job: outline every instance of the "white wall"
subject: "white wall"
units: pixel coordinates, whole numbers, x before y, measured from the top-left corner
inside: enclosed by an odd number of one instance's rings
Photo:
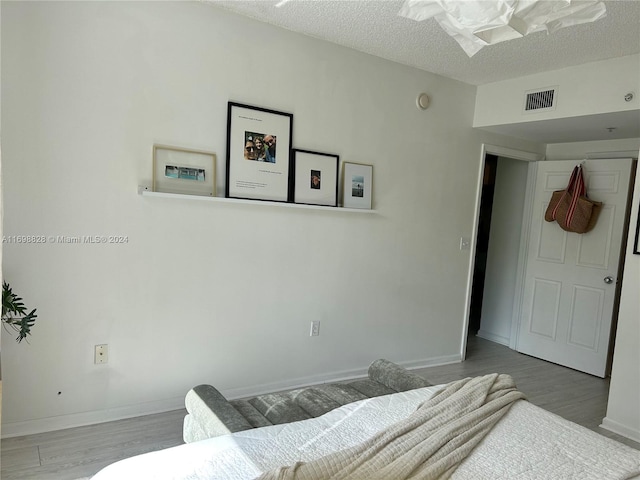
[[[631,215],[631,222],[626,253],[624,274],[613,363],[607,411],[602,427],[623,435],[640,443],[640,297],[638,293],[640,289],[640,256],[633,254],[636,226],[639,220],[638,211],[640,200],[640,168],[636,173],[636,186],[634,194]]]
[[[626,139],[600,141],[578,142],[551,144],[547,145],[546,152],[546,160],[565,160],[609,158],[637,158],[640,145],[640,138],[630,138]]]
[[[487,260],[480,329],[478,336],[506,345],[510,344],[513,313],[513,304],[515,294],[520,241],[528,171],[528,162],[499,157],[496,175]]]
[[[482,142],[533,151],[541,147],[472,130],[475,88],[226,13],[198,2],[2,2],[2,103],[5,235],[127,235],[127,244],[5,244],[4,276],[40,315],[29,344],[16,345],[8,335],[3,336],[3,435],[14,435],[180,407],[188,388],[210,382],[231,397],[363,373],[370,362],[380,356],[412,367],[459,360],[465,324],[470,251],[459,251],[459,237],[472,235]],[[374,215],[141,197],[136,186],[151,181],[151,147],[158,143],[215,151],[218,155],[218,191],[223,192],[227,102],[231,100],[294,113],[293,147],[340,154],[342,161],[374,164]],[[109,364],[93,365],[93,345],[109,344]],[[415,108],[415,96],[425,90],[434,100],[426,112]],[[320,337],[308,337],[311,320],[322,321]]]
[[[640,257],[633,254],[636,224],[638,217],[638,205],[640,201],[640,168],[636,173],[634,194],[630,219],[630,226],[625,255],[624,270],[617,327],[608,404],[606,417],[601,426],[615,432],[640,442],[640,302],[638,294],[640,287]],[[640,146],[640,138],[612,141],[598,141],[547,145],[547,159],[554,160],[584,158],[638,157]]]
[[[626,102],[623,97],[629,92],[638,92],[638,73],[640,69],[640,55],[632,55],[527,76],[479,86],[473,125],[476,127],[536,121],[616,112],[640,110],[640,95],[636,95],[632,101]],[[548,111],[524,112],[524,100],[528,91],[557,86],[557,95],[556,108]]]

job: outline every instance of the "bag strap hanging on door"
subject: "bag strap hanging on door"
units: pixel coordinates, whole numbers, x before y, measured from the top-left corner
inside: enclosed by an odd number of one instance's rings
[[[587,233],[595,227],[602,206],[602,202],[595,202],[589,199],[587,195],[582,164],[575,166],[568,184],[564,190],[554,191],[544,217],[546,221],[551,222],[556,221],[561,228],[569,232],[582,233]]]
[[[571,226],[576,207],[581,196],[586,196],[586,189],[582,169],[582,165],[577,165],[573,170],[568,184],[563,195],[563,197],[570,195],[571,199],[564,223],[568,226]],[[558,202],[558,203],[553,210],[552,215],[553,220],[556,220],[557,213],[558,209],[562,202]]]

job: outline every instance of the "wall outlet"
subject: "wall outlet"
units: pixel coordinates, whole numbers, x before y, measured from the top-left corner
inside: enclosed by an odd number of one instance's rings
[[[95,345],[94,354],[94,364],[106,364],[108,361],[108,344],[102,344],[100,345]]]
[[[311,323],[310,336],[319,336],[320,332],[320,321],[312,321]]]

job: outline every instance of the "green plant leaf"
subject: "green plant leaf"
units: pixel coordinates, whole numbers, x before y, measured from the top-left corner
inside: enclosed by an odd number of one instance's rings
[[[18,333],[16,340],[19,343],[29,335],[31,334],[31,329],[34,325],[37,317],[35,308],[27,315],[25,306],[22,299],[15,294],[7,282],[3,282],[2,303],[2,323],[5,328],[9,327]]]

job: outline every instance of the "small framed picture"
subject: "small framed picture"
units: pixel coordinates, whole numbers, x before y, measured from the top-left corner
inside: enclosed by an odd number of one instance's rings
[[[343,170],[343,207],[348,208],[371,209],[372,203],[372,166],[352,163],[344,163]]]
[[[254,199],[285,202],[290,201],[291,187],[290,168],[292,144],[292,127],[293,115],[263,108],[228,102],[226,176],[225,196],[229,198]]]
[[[294,182],[293,202],[301,204],[322,205],[336,207],[338,196],[338,176],[339,156],[335,155],[298,149],[293,149],[292,175]]]
[[[216,155],[211,152],[187,149],[162,145],[153,145],[153,191],[158,192],[210,196],[215,196],[215,167]]]

